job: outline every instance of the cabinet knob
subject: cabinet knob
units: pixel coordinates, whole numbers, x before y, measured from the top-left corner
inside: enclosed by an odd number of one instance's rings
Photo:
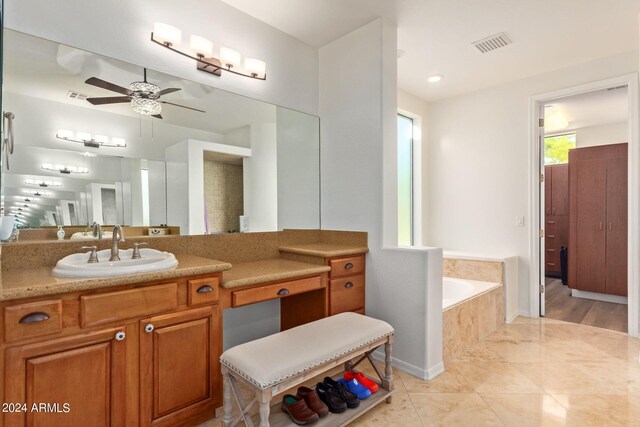
[[[196,292],[199,293],[209,293],[213,291],[213,287],[209,285],[203,285],[199,287]]]
[[[348,270],[353,268],[353,264],[351,263],[347,263],[344,268]]]
[[[21,324],[28,324],[37,323],[45,321],[49,319],[49,315],[47,313],[43,312],[35,312],[28,314],[21,318],[19,322]]]
[[[155,328],[153,324],[149,323],[150,324],[146,324],[144,330],[145,328],[145,332],[150,333],[155,329],[153,328]]]
[[[346,282],[344,286],[346,288],[351,288],[355,285],[351,282]]]
[[[289,294],[289,290],[285,288],[281,289],[277,292],[277,295],[282,296]]]
[[[118,331],[115,335],[115,340],[118,341],[123,341],[125,339],[126,335],[124,331]]]

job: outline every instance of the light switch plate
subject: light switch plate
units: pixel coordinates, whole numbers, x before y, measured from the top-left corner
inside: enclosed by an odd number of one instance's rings
[[[524,216],[516,216],[516,218],[515,223],[516,227],[524,227],[525,223],[525,219]]]

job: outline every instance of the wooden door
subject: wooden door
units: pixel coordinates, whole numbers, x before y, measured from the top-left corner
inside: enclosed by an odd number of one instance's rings
[[[544,178],[545,200],[545,215],[552,215],[552,185],[553,175],[551,166],[545,166]]]
[[[218,305],[144,319],[140,323],[140,371],[141,375],[140,388],[140,425],[145,426],[171,426],[202,422],[206,419],[213,417],[215,408],[221,405],[221,380],[219,364],[221,345],[219,338],[221,338]]]
[[[115,339],[117,332],[124,332],[125,328],[114,328],[100,331],[25,345],[8,349],[6,355],[5,402],[25,402],[27,411],[16,413],[5,413],[5,427],[21,426],[38,427],[49,427],[88,426],[97,427],[120,426],[125,425],[125,340],[119,341]]]
[[[606,244],[606,294],[627,296],[627,220],[628,216],[627,207],[628,196],[627,191],[627,158],[615,158],[607,161],[607,169]]]
[[[556,215],[568,215],[568,196],[569,192],[568,187],[568,164],[561,164],[559,165],[555,165],[551,167],[552,172],[551,195],[551,214]]]
[[[575,235],[572,235],[571,250],[568,257],[575,257],[575,287],[580,290],[601,293],[605,293],[606,271],[606,234],[605,230],[606,178],[607,160],[591,159],[578,161],[571,167],[575,169],[575,189],[576,199],[575,212],[572,212],[572,218],[575,222]]]

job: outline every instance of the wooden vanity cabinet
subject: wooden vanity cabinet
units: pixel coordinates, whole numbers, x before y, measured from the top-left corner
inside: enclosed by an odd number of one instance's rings
[[[58,427],[89,425],[96,427],[125,426],[125,407],[127,395],[125,390],[126,326],[98,330],[88,333],[42,341],[10,348],[6,351],[5,370],[5,394],[2,402],[11,405],[26,405],[21,408],[12,407],[4,415],[5,426],[37,426]],[[48,407],[41,406],[48,403]]]
[[[53,296],[1,302],[5,333],[0,340],[0,366],[4,366],[4,388],[0,388],[0,401],[10,404],[26,404],[28,411],[5,413],[0,418],[0,427],[47,426],[163,426],[196,425],[213,417],[215,409],[223,404],[219,360],[222,348],[222,319],[217,296],[221,273],[204,275],[104,289],[75,292]],[[32,412],[32,403],[49,403],[48,412]],[[103,310],[103,303],[114,310]],[[34,322],[20,322],[26,317]],[[65,403],[69,404],[69,411],[65,413]]]
[[[328,258],[324,261],[331,267],[329,285],[329,315],[333,315],[345,312],[357,312],[364,315],[365,305],[365,258],[364,254]]]

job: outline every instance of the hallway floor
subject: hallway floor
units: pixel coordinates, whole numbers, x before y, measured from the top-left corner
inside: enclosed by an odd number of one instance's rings
[[[593,300],[583,298],[571,297],[571,289],[561,284],[561,280],[553,278],[546,278],[546,293],[545,291],[546,312],[545,317],[547,318],[582,324],[626,333],[628,324],[627,309],[627,305]]]
[[[519,427],[548,425],[601,426],[640,426],[640,341],[618,332],[549,319],[517,318],[512,324],[503,326],[482,342],[447,365],[447,371],[432,381],[423,381],[395,369],[397,392],[391,405],[382,403],[352,425],[357,426],[509,426]],[[220,425],[220,418],[201,425],[208,427]]]

